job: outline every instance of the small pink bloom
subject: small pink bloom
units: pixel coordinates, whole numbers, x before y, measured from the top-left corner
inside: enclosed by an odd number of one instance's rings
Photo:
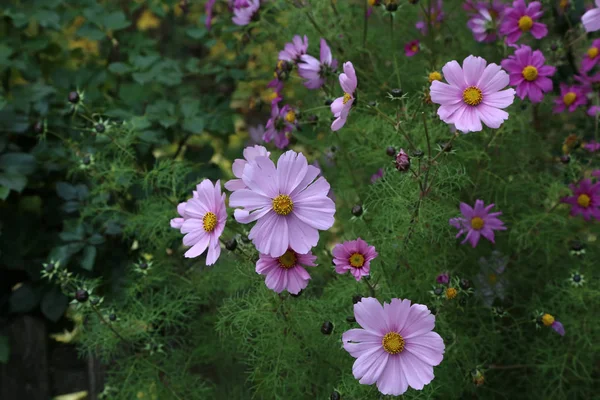
[[[384,177],[384,169],[382,168],[380,168],[376,173],[372,175],[370,179],[372,185],[374,183]]]
[[[489,212],[495,205],[491,204],[486,207],[482,200],[476,200],[474,208],[464,203],[460,202],[460,209],[463,217],[453,218],[449,221],[451,225],[459,230],[457,238],[466,233],[466,236],[462,243],[470,242],[473,248],[477,246],[481,236],[489,240],[490,242],[495,243],[494,239],[494,231],[507,229],[502,221],[498,219],[502,212]]]
[[[540,103],[543,99],[543,93],[551,91],[553,86],[552,81],[549,77],[553,75],[556,71],[555,67],[544,65],[545,59],[541,51],[539,50],[532,51],[531,47],[522,45],[518,48],[513,55],[502,61],[501,65],[509,74],[511,86],[516,86],[516,95],[523,100],[527,97],[534,103]]]
[[[336,119],[335,119],[330,128],[334,131],[341,129],[345,124],[350,111],[355,100],[355,94],[357,87],[357,78],[352,62],[347,62],[343,64],[344,72],[340,74],[339,79],[340,85],[344,91],[344,95],[334,100],[330,107],[331,111]]]
[[[409,386],[416,390],[421,390],[434,379],[433,367],[442,363],[445,348],[443,340],[438,333],[433,332],[435,325],[435,317],[424,304],[411,304],[411,300],[393,299],[382,306],[377,299],[369,297],[361,299],[354,307],[354,315],[361,329],[350,329],[341,336],[344,348],[352,357],[356,358],[351,372],[360,384],[369,385],[376,383],[378,390],[385,395],[399,396],[408,390]]]
[[[205,5],[205,14],[206,12],[205,25],[206,29],[209,30],[211,29],[212,21],[212,16],[213,8],[216,2],[216,0],[208,0]]]
[[[594,8],[585,12],[581,19],[583,25],[586,32],[592,32],[600,30],[600,0],[595,0],[596,9]]]
[[[555,113],[559,113],[568,110],[568,112],[573,112],[580,106],[587,104],[588,100],[587,98],[587,94],[589,90],[583,87],[575,86],[574,85],[570,86],[564,83],[560,83],[560,97],[554,100],[555,104],[553,111]]]
[[[279,60],[283,60],[292,63],[298,63],[302,55],[306,54],[308,46],[308,39],[305,34],[303,38],[298,35],[295,35],[291,43],[286,43],[283,50],[279,52]]]
[[[535,39],[540,39],[544,37],[548,34],[547,26],[537,21],[543,16],[542,5],[538,0],[526,5],[525,0],[515,0],[511,7],[506,8],[503,21],[500,27],[500,33],[507,36],[507,43],[512,44],[517,42],[523,33],[531,32]]]
[[[420,50],[420,44],[419,40],[415,40],[408,42],[404,47],[405,54],[407,57],[411,57],[418,53]]]
[[[597,65],[600,60],[600,39],[595,39],[590,47],[587,51],[582,61],[582,68],[581,68],[583,72],[587,72],[593,69]]]
[[[286,147],[289,143],[289,137],[297,125],[296,114],[294,110],[291,106],[287,105],[280,109],[277,103],[273,102],[272,104],[271,117],[268,121],[265,127],[266,129],[263,138],[264,141],[268,143],[274,141],[277,148],[282,149]]]
[[[571,184],[569,186],[573,193],[573,196],[564,197],[561,201],[572,206],[570,214],[572,216],[581,215],[587,221],[593,218],[600,221],[600,182],[593,184],[590,179],[583,179],[576,185]]]
[[[333,59],[331,51],[325,40],[321,38],[320,45],[320,61],[314,57],[306,54],[300,57],[301,62],[298,65],[298,74],[305,79],[304,85],[310,89],[319,89],[325,82],[326,77],[337,68],[337,60]]]
[[[596,140],[591,140],[591,141],[587,143],[583,146],[584,148],[585,149],[590,152],[595,152],[600,151],[600,143],[595,141]],[[597,111],[600,112],[600,110]]]
[[[450,277],[448,273],[440,273],[436,278],[436,282],[439,284],[447,285],[450,281]]]
[[[437,114],[444,122],[455,125],[456,129],[464,133],[483,130],[482,123],[491,128],[498,128],[509,117],[508,113],[502,110],[513,103],[515,91],[511,88],[502,91],[509,83],[509,75],[496,64],[488,64],[483,58],[470,55],[464,60],[462,69],[457,61],[448,62],[442,69],[443,75],[448,84],[436,80],[432,82],[430,90],[431,99],[435,103],[440,105]]]
[[[491,4],[486,1],[478,3],[473,8],[473,13],[467,23],[468,28],[473,32],[474,37],[477,42],[494,42],[497,38],[497,33],[496,33],[498,21],[502,19],[505,8],[505,5],[499,0],[494,0]]]
[[[304,267],[316,267],[315,261],[318,258],[310,252],[306,254],[299,254],[289,248],[284,254],[279,257],[271,257],[270,255],[260,254],[259,259],[256,264],[256,273],[266,276],[265,284],[270,289],[280,293],[285,290],[292,294],[297,294],[306,287],[311,277]]]
[[[427,34],[430,26],[436,29],[440,28],[442,22],[444,21],[445,15],[443,11],[443,0],[438,0],[434,4],[432,1],[428,14],[423,14],[421,18],[424,18],[417,22],[415,26],[423,35]]]
[[[565,330],[562,323],[556,320],[552,323],[551,328],[560,335],[563,336],[565,335]]]
[[[232,20],[236,25],[243,26],[248,25],[257,14],[258,10],[260,7],[260,0],[236,0],[233,5],[233,16]]]
[[[232,165],[232,169],[234,176],[239,179],[232,179],[225,183],[225,188],[230,191],[233,191],[247,188],[242,179],[244,169],[247,164],[254,162],[257,157],[269,157],[270,153],[265,147],[256,145],[252,147],[246,147],[243,152],[244,159],[236,159]]]
[[[600,114],[600,106],[599,106],[593,105],[595,106],[592,106],[588,109],[587,114],[592,117],[594,117],[599,114]]]
[[[370,262],[378,256],[374,246],[369,246],[365,241],[358,237],[356,240],[349,241],[336,245],[332,252],[334,257],[335,271],[339,274],[344,274],[349,271],[355,278],[358,282],[362,276],[368,276],[370,273]]]

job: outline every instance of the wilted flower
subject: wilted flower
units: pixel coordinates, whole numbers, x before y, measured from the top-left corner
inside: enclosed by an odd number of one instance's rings
[[[402,149],[400,149],[400,151],[396,154],[395,161],[395,165],[397,170],[400,171],[405,172],[409,170],[411,165],[410,158],[406,152]]]
[[[283,60],[292,63],[298,63],[301,59],[302,55],[306,54],[308,46],[308,39],[305,34],[303,38],[298,35],[295,35],[291,43],[286,43],[283,50],[279,52],[279,60]]]
[[[384,170],[383,168],[379,168],[377,172],[371,176],[370,180],[371,182],[371,184],[373,184],[384,176]]]

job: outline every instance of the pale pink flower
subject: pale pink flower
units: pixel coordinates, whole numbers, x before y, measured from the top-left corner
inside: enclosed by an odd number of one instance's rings
[[[341,86],[344,91],[344,95],[334,100],[330,107],[335,119],[331,126],[332,131],[336,131],[342,128],[345,124],[350,111],[355,100],[355,94],[357,87],[357,78],[352,62],[345,62],[343,66],[344,73],[340,74],[339,81]]]

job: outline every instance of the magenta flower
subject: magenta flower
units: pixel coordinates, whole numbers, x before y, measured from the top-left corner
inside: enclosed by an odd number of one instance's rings
[[[503,222],[497,218],[503,213],[497,212],[492,213],[488,212],[495,206],[492,203],[485,208],[483,200],[476,200],[474,208],[464,203],[460,202],[460,209],[463,217],[453,218],[449,220],[450,225],[460,230],[456,236],[456,239],[467,232],[466,236],[461,245],[469,241],[474,249],[482,236],[490,241],[495,244],[494,237],[494,231],[499,230],[507,230]]]
[[[272,100],[270,104],[278,104],[282,99],[283,98],[282,91],[284,87],[284,83],[277,77],[273,79],[267,84],[267,87],[272,88],[274,92],[275,96]]]
[[[325,40],[321,37],[320,44],[320,61],[315,58],[315,57],[305,54],[300,57],[301,62],[298,65],[298,72],[301,77],[307,80],[303,84],[310,89],[319,89],[325,82],[326,76],[337,68],[337,60],[332,59],[332,54],[330,49]]]
[[[215,263],[219,257],[221,251],[219,239],[225,227],[227,216],[225,204],[225,194],[221,194],[221,185],[219,180],[214,186],[210,180],[204,179],[197,187],[192,198],[185,202],[178,205],[177,210],[182,218],[176,218],[170,221],[173,228],[180,229],[181,233],[186,234],[183,239],[183,245],[192,247],[185,253],[185,257],[192,258],[199,256],[208,248],[208,252],[206,260],[206,265],[211,265]]]
[[[319,237],[318,230],[327,230],[334,224],[335,203],[327,197],[330,187],[329,183],[322,177],[315,179],[320,172],[318,168],[308,165],[305,155],[288,150],[277,160],[277,167],[268,157],[258,157],[251,163],[246,164],[241,178],[248,189],[241,189],[231,193],[229,205],[233,207],[242,207],[242,209],[236,209],[234,215],[237,221],[244,224],[258,221],[251,230],[249,236],[259,252],[274,257],[280,257],[290,248],[300,254],[307,254],[318,242]]]
[[[600,106],[599,106],[593,105],[595,106],[591,106],[587,111],[587,114],[592,117],[594,117],[599,114],[600,114]]]
[[[333,261],[335,265],[335,271],[339,274],[344,274],[349,271],[359,282],[362,276],[368,276],[370,273],[370,262],[378,256],[374,246],[369,246],[365,241],[360,238],[355,239],[357,240],[347,241],[341,244],[337,244],[332,251],[334,257]]]
[[[445,17],[443,10],[443,0],[438,0],[434,4],[432,1],[428,14],[422,16],[423,20],[418,21],[414,26],[424,35],[426,35],[429,29],[429,25],[434,28],[439,29],[439,28]]]
[[[448,273],[447,272],[439,274],[436,278],[436,282],[439,284],[447,285],[450,281],[450,277]]]
[[[505,6],[500,0],[494,0],[491,4],[486,1],[478,3],[473,8],[473,13],[467,23],[467,27],[471,30],[477,42],[494,42],[497,38],[497,22],[501,20],[504,12]]]
[[[415,40],[408,42],[404,47],[405,54],[407,57],[411,57],[418,53],[420,49],[420,44],[419,40]]]
[[[581,19],[583,25],[586,32],[592,32],[600,30],[600,0],[595,0],[596,9],[594,8],[585,12]]]
[[[582,64],[582,71],[587,72],[594,68],[600,60],[600,39],[595,39],[590,47],[587,51],[583,59]]]
[[[260,0],[235,0],[233,7],[233,16],[232,20],[236,25],[243,26],[248,25],[255,17],[260,7]]]
[[[383,168],[379,168],[377,172],[371,176],[370,180],[371,182],[371,184],[373,184],[384,176],[384,170]]]
[[[598,170],[596,170],[591,173],[591,175],[599,179],[600,179],[600,169]]]
[[[434,331],[435,317],[425,305],[413,304],[407,299],[403,300],[395,298],[382,306],[376,298],[364,298],[354,306],[354,315],[362,329],[352,329],[344,332],[342,339],[344,348],[352,357],[356,358],[352,370],[354,376],[361,384],[370,385],[376,382],[378,390],[383,394],[397,396],[405,393],[409,386],[417,390],[421,390],[434,379],[433,367],[441,363],[445,349],[443,339]]]
[[[256,145],[252,147],[246,147],[243,152],[244,159],[236,159],[232,165],[232,169],[234,176],[239,179],[232,179],[225,183],[225,188],[230,191],[233,191],[247,188],[242,179],[244,169],[247,164],[253,162],[258,157],[269,157],[270,153],[265,147]]]
[[[284,254],[279,257],[274,257],[264,254],[260,254],[259,259],[256,264],[256,273],[266,276],[265,283],[268,288],[280,294],[284,289],[293,294],[297,294],[306,287],[311,277],[304,267],[316,267],[315,261],[318,258],[310,252],[307,254],[299,254],[289,248]]]
[[[280,109],[277,103],[272,102],[271,116],[266,125],[266,129],[263,138],[264,141],[268,143],[274,141],[277,148],[282,149],[286,147],[289,143],[289,136],[296,126],[296,114],[290,105],[286,105]]]
[[[591,141],[587,143],[583,146],[584,148],[585,149],[590,152],[595,152],[600,151],[600,143],[595,141],[596,140],[591,140]]]
[[[531,32],[535,39],[540,39],[548,35],[548,30],[545,24],[537,22],[543,14],[541,2],[535,1],[526,6],[525,0],[515,0],[511,7],[506,8],[503,21],[500,27],[500,33],[507,36],[507,43],[512,44],[516,43],[523,33]]]
[[[581,84],[581,85],[585,90],[589,92],[593,89],[593,85],[599,83],[600,81],[600,73],[596,73],[595,75],[591,76],[586,75],[585,73],[582,73],[578,75],[574,75],[574,79]]]
[[[344,91],[344,95],[334,100],[330,107],[335,119],[331,126],[332,131],[336,131],[342,128],[345,124],[351,108],[354,103],[357,86],[357,78],[352,62],[345,62],[343,66],[344,73],[340,73],[339,80],[341,86]]]
[[[560,335],[563,336],[565,335],[565,330],[562,323],[558,321],[555,320],[551,325],[551,328]]]
[[[213,8],[216,2],[216,0],[208,0],[205,5],[205,14],[206,12],[205,25],[206,29],[209,30],[211,29],[212,21],[212,16]]]
[[[564,197],[561,202],[569,204],[572,206],[570,214],[572,216],[581,215],[587,222],[592,218],[600,221],[600,182],[593,184],[590,179],[583,179],[577,185],[570,184],[569,187],[573,192],[573,196]]]
[[[541,51],[539,50],[532,51],[531,47],[523,45],[518,48],[513,55],[502,61],[501,65],[509,74],[511,86],[516,86],[516,93],[522,100],[528,97],[532,103],[540,103],[543,99],[543,93],[551,91],[553,86],[552,80],[548,77],[553,75],[556,71],[556,67],[544,65],[545,59]]]
[[[574,112],[579,106],[587,104],[587,94],[589,90],[583,87],[574,86],[574,85],[569,86],[564,83],[560,83],[560,97],[555,100],[555,105],[553,109],[553,113],[558,113],[562,112],[566,109],[570,112]]]
[[[470,55],[463,62],[463,68],[455,61],[448,62],[442,69],[444,77],[449,84],[436,80],[432,82],[430,90],[431,100],[440,105],[437,113],[444,122],[455,125],[456,129],[464,133],[482,130],[482,123],[491,128],[499,128],[503,121],[508,119],[509,114],[502,110],[513,103],[515,91],[511,89],[501,90],[509,84],[509,75],[496,64],[488,64],[483,58]]]
[[[279,60],[283,60],[292,63],[298,63],[300,60],[302,55],[306,54],[308,46],[308,39],[306,35],[302,39],[299,35],[295,35],[291,43],[286,43],[283,50],[279,52]]]

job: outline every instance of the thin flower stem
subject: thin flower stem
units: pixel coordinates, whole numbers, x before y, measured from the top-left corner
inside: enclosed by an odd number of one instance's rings
[[[552,212],[560,205],[563,204],[559,201],[551,207],[551,208],[547,210],[544,216],[538,219],[538,220],[528,231],[528,235],[530,235],[535,228]]]
[[[106,326],[121,340],[125,343],[131,346],[133,344],[126,339],[108,322],[105,319],[96,306],[92,305],[90,305],[93,310],[97,315],[102,323]]]
[[[430,159],[432,155],[430,140],[428,129],[426,121],[425,113],[421,113],[423,121],[425,132],[428,149],[428,158]]]
[[[166,379],[171,380],[171,379],[168,373],[160,367],[155,364],[152,363],[143,357],[139,358],[149,365],[155,368],[157,371],[162,373]],[[182,400],[182,399],[174,390],[170,385],[165,383],[162,379],[160,379],[162,384],[168,389],[177,400]]]
[[[359,185],[356,179],[356,175],[352,168],[352,164],[349,157],[347,153],[342,139],[339,131],[335,131],[337,138],[338,138],[340,150],[344,155],[345,160],[348,166],[353,183],[358,197],[361,205],[364,205],[364,201],[361,195],[360,188],[361,185]]]
[[[362,42],[363,48],[366,48],[366,44],[368,31],[368,20],[367,16],[368,10],[368,6],[367,1],[363,1],[364,8],[363,6],[364,11],[363,18],[364,16],[363,23],[363,40]]]
[[[410,138],[404,129],[401,126],[399,121],[396,125],[396,130],[399,130],[405,138],[413,150],[417,151],[417,148],[411,140]]]
[[[430,164],[432,164],[450,147],[452,143],[458,136],[459,135],[454,134],[451,139],[447,142],[443,149],[431,160]]]
[[[363,279],[367,286],[368,286],[369,292],[371,297],[376,297],[375,290],[375,289],[371,284],[368,279]]]

